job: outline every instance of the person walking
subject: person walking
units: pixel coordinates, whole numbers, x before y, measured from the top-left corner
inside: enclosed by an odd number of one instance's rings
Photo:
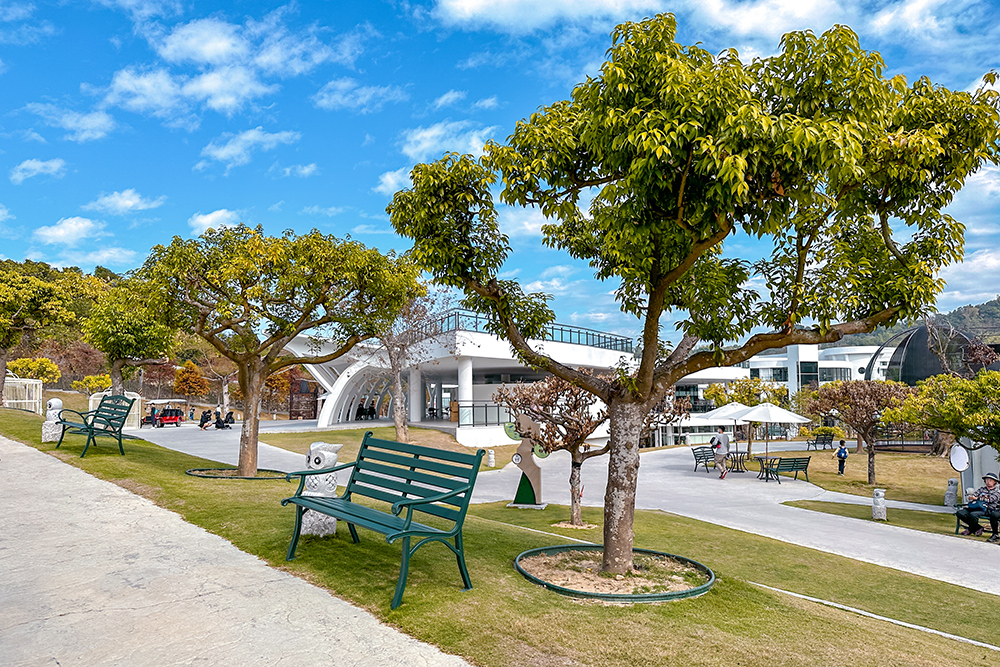
[[[990,521],[991,535],[986,541],[992,543],[1000,543],[1000,534],[998,534],[998,524],[1000,524],[1000,489],[997,485],[1000,479],[996,474],[991,472],[983,476],[984,486],[979,488],[975,493],[969,496],[970,506],[959,509],[956,513],[957,518],[968,526],[962,531],[962,535],[982,535],[983,529],[972,512],[976,509],[971,507],[973,501],[979,502],[984,517]]]
[[[716,469],[721,471],[719,478],[724,480],[728,472],[726,465],[726,460],[729,453],[729,437],[725,432],[723,427],[719,426],[717,430],[717,434],[711,438],[710,443],[714,452],[714,460]]]
[[[838,460],[838,475],[843,476],[845,471],[845,465],[848,457],[848,453],[845,440],[839,440],[839,449],[835,452],[835,456]]]

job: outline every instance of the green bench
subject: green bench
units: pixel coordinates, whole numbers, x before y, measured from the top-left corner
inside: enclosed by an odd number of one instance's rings
[[[715,456],[714,449],[710,446],[700,446],[698,447],[692,447],[691,450],[695,460],[695,464],[694,471],[697,472],[699,466],[704,465],[706,472],[709,472],[708,465],[711,463],[714,467]]]
[[[806,449],[807,451],[811,448],[818,450],[824,450],[828,447],[833,448],[833,441],[834,435],[830,433],[817,434],[813,440],[807,440],[807,445]]]
[[[60,410],[59,419],[56,423],[62,426],[62,432],[55,449],[60,447],[66,434],[88,435],[81,457],[83,458],[92,442],[98,437],[111,437],[117,440],[121,456],[125,454],[122,444],[122,439],[134,439],[136,437],[122,434],[122,430],[135,399],[117,395],[103,396],[96,410],[82,413],[68,409]],[[76,415],[75,419],[68,415]]]
[[[808,483],[808,474],[807,470],[811,457],[783,457],[768,461],[765,459],[765,480],[774,479],[781,483],[779,473],[795,473],[794,478],[797,479],[798,472],[803,472]]]
[[[296,505],[295,527],[286,560],[294,559],[301,529],[303,513],[309,509],[347,522],[354,543],[360,542],[356,528],[360,526],[384,535],[388,544],[402,540],[402,556],[400,572],[391,608],[396,609],[401,603],[407,579],[410,558],[422,545],[436,541],[445,545],[456,555],[458,567],[466,590],[473,588],[465,562],[462,528],[484,451],[480,449],[475,454],[459,453],[375,438],[370,430],[365,434],[356,461],[330,468],[289,473],[285,478],[300,477],[300,482],[295,495],[280,501],[283,506],[291,503]],[[326,474],[349,467],[353,469],[344,494],[335,498],[303,495],[307,476]],[[389,512],[355,502],[358,497],[389,503]],[[414,521],[420,515],[430,517],[432,522],[446,525],[437,527]],[[415,537],[419,541],[411,548],[410,543]]]

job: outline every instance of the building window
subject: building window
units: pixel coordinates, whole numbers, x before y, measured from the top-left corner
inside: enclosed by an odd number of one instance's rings
[[[802,388],[812,385],[817,386],[819,382],[818,367],[818,362],[799,362],[799,386]]]
[[[759,378],[760,376],[760,369],[753,368],[751,369],[750,370],[750,377],[753,378]]]
[[[850,369],[842,368],[821,368],[819,371],[819,381],[824,382],[843,381],[852,379]]]
[[[777,382],[788,382],[788,369],[785,367],[780,367],[772,369],[772,381]]]

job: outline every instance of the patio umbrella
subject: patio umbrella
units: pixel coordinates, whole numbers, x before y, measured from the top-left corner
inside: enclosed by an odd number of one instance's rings
[[[813,420],[782,408],[771,403],[764,403],[731,415],[731,418],[738,419],[749,422],[774,423],[784,424],[791,423],[807,423]],[[765,456],[769,455],[768,445],[769,439],[769,429],[765,429]]]
[[[749,407],[737,401],[735,401],[700,415],[701,418],[708,419],[732,419],[734,422],[734,448],[738,454],[738,440],[736,437],[736,424],[745,421],[737,416],[737,413],[745,412]]]

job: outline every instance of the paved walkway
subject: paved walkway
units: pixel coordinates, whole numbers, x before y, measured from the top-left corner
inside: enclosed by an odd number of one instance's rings
[[[294,576],[268,567],[264,562],[146,500],[36,450],[0,437],[0,665],[27,667],[54,665],[156,667],[167,665],[342,665],[381,667],[435,666],[458,667],[468,664],[380,623],[375,617]]]
[[[870,500],[846,494],[829,492],[802,480],[778,483],[758,480],[755,473],[730,473],[724,481],[713,472],[693,472],[693,457],[687,448],[642,453],[636,501],[637,508],[660,510],[927,577],[994,594],[1000,595],[1000,547],[976,540],[929,533],[785,506],[783,501],[808,500],[870,504]],[[541,462],[544,501],[569,505],[569,455],[558,451]],[[521,472],[511,465],[499,471],[480,473],[472,502],[490,502],[512,498]],[[585,506],[602,506],[606,484],[607,456],[588,460],[582,467]],[[894,507],[948,512],[942,507],[888,501],[890,515]],[[790,447],[801,447],[801,443],[780,443],[774,451]]]

